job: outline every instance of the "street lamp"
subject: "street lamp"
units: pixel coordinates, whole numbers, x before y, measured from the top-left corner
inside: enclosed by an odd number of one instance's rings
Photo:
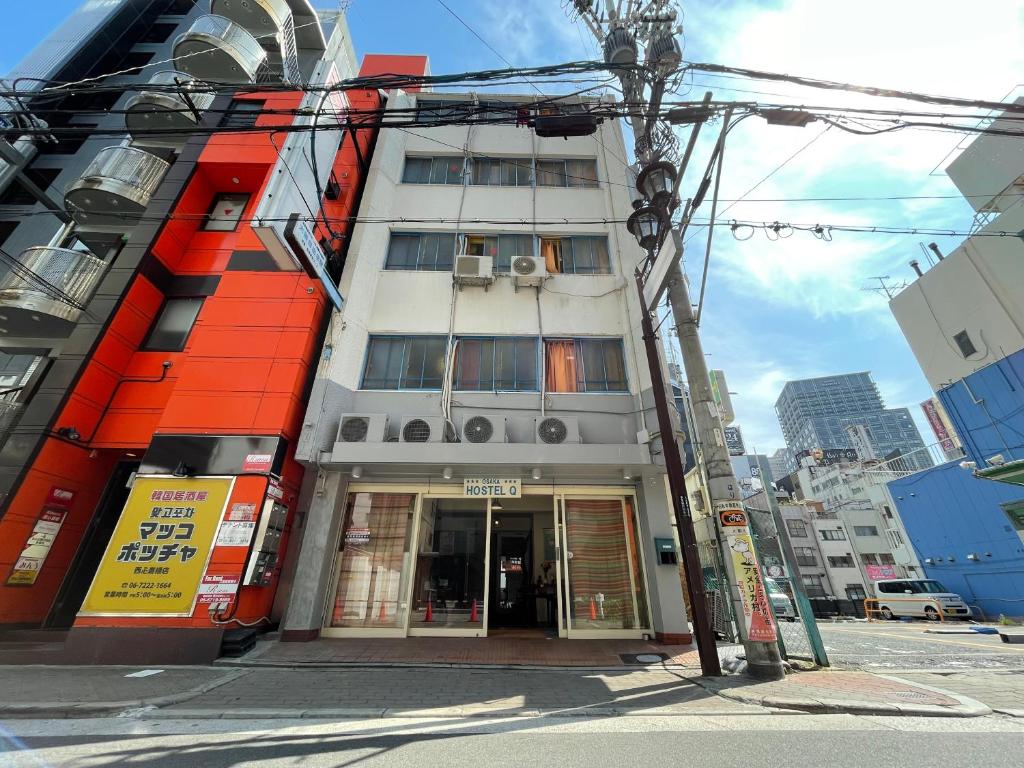
[[[636,239],[641,248],[650,253],[657,246],[662,217],[658,210],[648,205],[641,205],[631,214],[626,223],[627,229]]]
[[[660,161],[646,166],[638,175],[636,183],[637,189],[650,204],[657,209],[664,210],[668,208],[673,192],[677,175],[676,169],[670,162]]]

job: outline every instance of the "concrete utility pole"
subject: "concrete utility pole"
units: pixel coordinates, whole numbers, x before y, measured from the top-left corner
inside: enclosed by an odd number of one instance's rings
[[[719,414],[711,394],[710,382],[686,281],[680,266],[682,255],[681,238],[674,238],[676,246],[660,256],[673,260],[665,277],[687,376],[697,432],[708,476],[713,518],[726,549],[724,559],[730,580],[739,633],[744,645],[749,675],[776,680],[784,676],[777,640],[777,630],[754,549],[753,539],[737,490],[737,484],[728,455]],[[682,29],[675,24],[678,14],[672,0],[653,0],[647,4],[615,2],[600,3],[574,0],[570,15],[581,20],[597,38],[610,69],[620,80],[636,143],[635,155],[641,171],[674,156],[675,138],[670,127],[659,123],[657,116],[667,83],[677,72],[683,55],[674,36]],[[681,482],[684,499],[674,499],[681,543],[693,537],[692,521],[686,513],[685,482]],[[675,180],[677,189],[696,140],[697,121]],[[652,363],[652,387],[666,389],[660,368]],[[717,148],[719,178],[728,118],[727,114]],[[681,231],[693,212],[688,205],[680,227]],[[684,558],[694,557],[694,549],[684,546]],[[700,610],[693,620],[698,633],[708,628],[698,626]],[[688,582],[698,570],[692,564],[688,570]],[[642,282],[638,282],[641,304],[645,306]],[[674,191],[663,204],[674,206]],[[668,231],[667,213],[662,235]],[[645,97],[645,87],[649,86],[650,98]],[[691,594],[700,585],[690,584]],[[675,468],[667,465],[670,478]],[[663,443],[672,438],[663,434]],[[634,66],[643,63],[642,71]]]

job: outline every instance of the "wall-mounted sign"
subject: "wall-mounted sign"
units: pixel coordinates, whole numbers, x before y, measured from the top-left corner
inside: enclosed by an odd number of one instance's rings
[[[719,512],[720,521],[723,526],[730,527],[741,527],[747,525],[747,518],[744,512],[738,509],[731,509]]]
[[[892,565],[865,565],[865,570],[868,577],[874,581],[897,578],[896,568]]]
[[[238,575],[205,574],[199,586],[197,604],[228,604],[233,601],[239,587],[239,579]]]
[[[300,219],[298,213],[292,213],[284,229],[284,239],[293,250],[297,258],[307,274],[320,280],[330,300],[339,311],[343,308],[344,301],[337,286],[327,271],[327,258],[322,247],[317,240],[309,223]]]
[[[261,454],[247,454],[244,459],[242,465],[242,473],[263,473],[270,472],[274,458],[272,454]]]
[[[777,638],[775,625],[753,544],[751,535],[734,528],[727,530],[727,543],[730,550],[741,597],[747,639],[756,642],[775,642]]]
[[[464,478],[464,496],[469,497],[494,498],[517,498],[521,496],[521,478]]]
[[[728,452],[730,456],[741,456],[745,455],[746,451],[741,429],[738,425],[723,426],[723,435]]]
[[[345,532],[345,544],[351,544],[360,545],[369,543],[371,536],[370,528],[366,527],[350,527]]]
[[[67,514],[75,495],[73,491],[54,486],[49,491],[47,499],[33,528],[6,582],[7,586],[30,586],[35,583]]]
[[[190,616],[214,538],[233,484],[233,478],[175,478],[142,476],[137,478],[98,569],[81,611],[82,615],[147,615]]]
[[[256,525],[257,514],[255,504],[247,503],[234,503],[227,512],[218,529],[215,545],[229,547],[248,547],[251,542]]]
[[[827,448],[823,449],[818,448],[801,451],[794,456],[798,464],[802,464],[802,459],[809,457],[813,458],[814,463],[820,466],[828,466],[842,462],[855,462],[859,458],[856,450],[852,448]]]

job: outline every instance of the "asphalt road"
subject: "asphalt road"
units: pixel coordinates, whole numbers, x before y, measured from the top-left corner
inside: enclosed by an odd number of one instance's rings
[[[917,767],[940,755],[943,766],[1019,767],[1024,722],[992,717],[961,719],[931,718],[899,718],[773,714],[731,716],[574,718],[531,718],[424,720],[252,721],[148,721],[129,718],[100,720],[10,721],[0,722],[0,765],[9,768],[112,766],[232,768],[255,765],[265,768],[280,766],[416,766],[489,766],[595,768],[600,766],[665,765],[717,768],[767,766],[793,768],[847,767],[884,764],[889,768]]]
[[[819,623],[819,628],[830,662],[837,667],[857,667],[873,671],[913,669],[918,670],[949,669],[1024,669],[1024,646],[1003,644],[997,635],[968,634],[942,635],[926,633],[925,629],[934,629],[940,625],[925,622],[906,624],[900,622]],[[964,624],[950,623],[949,628],[964,628]]]

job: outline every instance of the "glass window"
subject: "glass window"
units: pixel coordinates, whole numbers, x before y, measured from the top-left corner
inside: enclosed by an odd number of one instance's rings
[[[444,184],[461,185],[463,180],[462,174],[463,170],[464,158],[460,157],[433,157],[431,163],[430,177],[429,181],[433,184]]]
[[[560,160],[538,160],[536,164],[536,172],[537,186],[566,187],[566,175],[565,162]]]
[[[203,303],[203,298],[171,298],[166,300],[141,348],[144,350],[179,351],[183,350]]]
[[[335,596],[329,624],[334,627],[404,627],[407,606],[403,599],[411,569],[409,559],[411,528],[416,496],[412,494],[349,493],[339,548]]]
[[[391,233],[388,253],[385,264],[385,269],[392,270],[440,271],[450,271],[453,265],[456,237],[454,233]]]
[[[786,523],[788,530],[791,536],[800,537],[807,537],[807,532],[805,523],[800,520],[787,520]]]
[[[482,391],[536,391],[538,387],[537,374],[537,338],[511,338],[493,337],[489,338],[462,338],[458,340],[456,356],[454,389],[459,390]]]
[[[798,566],[816,566],[817,564],[814,548],[809,547],[796,547],[794,548]],[[789,521],[793,523],[798,521]]]
[[[570,339],[566,340],[545,340],[546,376],[546,390],[550,392],[627,392],[623,346],[620,339]]]
[[[845,555],[843,556],[829,556],[827,559],[830,566],[837,568],[850,568],[854,567],[854,562],[851,555]]]
[[[965,359],[977,353],[977,350],[970,338],[970,337],[966,329],[954,335],[954,340]]]
[[[405,183],[429,183],[430,179],[431,158],[427,157],[415,157],[407,156],[405,162],[402,181]]]
[[[220,126],[232,129],[244,129],[254,127],[265,105],[264,101],[244,99],[245,100],[231,100],[220,121]]]
[[[235,231],[242,217],[249,200],[249,194],[221,193],[215,196],[213,203],[202,228],[208,231]]]
[[[876,526],[854,526],[854,531],[856,536],[878,536],[878,531]]]
[[[579,274],[607,274],[611,273],[607,243],[607,238],[603,236],[576,236],[562,239],[561,258],[561,272]]]
[[[570,187],[583,188],[594,188],[598,187],[596,161],[587,159],[588,160],[569,160],[565,162],[566,185]]]
[[[496,272],[503,273],[510,273],[512,261],[519,256],[534,256],[534,240],[532,235],[504,235],[498,235],[498,246],[497,257],[494,267]]]
[[[922,580],[916,581],[904,582],[912,588],[915,593],[926,593],[930,594],[945,593],[949,591],[939,582],[934,580]]]
[[[635,546],[636,542],[635,529],[627,530],[621,499],[565,499],[565,532],[568,555],[568,611],[570,624],[573,629],[641,629],[646,623],[637,603],[643,600],[642,593],[635,591],[635,582],[638,575]]]
[[[441,389],[447,339],[443,336],[412,336],[406,337],[370,336],[362,383],[362,389]]]
[[[424,99],[417,103],[417,117],[420,122],[429,123],[438,122],[468,115],[473,108],[473,104],[465,101],[448,99],[438,99],[434,100]]]
[[[472,165],[471,183],[475,185],[497,186],[501,185],[501,160],[482,158],[474,158]]]
[[[805,592],[808,597],[825,597],[826,594],[820,576],[812,575],[803,575],[801,579],[805,588]]]
[[[505,159],[501,160],[501,184],[504,186],[531,186],[532,178],[532,161],[528,158],[522,158],[520,159]]]
[[[863,600],[867,598],[866,591],[862,585],[847,585],[845,589],[848,599],[853,600]]]
[[[827,529],[820,531],[822,540],[830,541],[845,540],[846,538],[845,533],[840,529]]]
[[[487,539],[485,502],[475,499],[437,499],[424,501],[418,537],[416,572],[414,584],[411,626],[422,628],[482,628],[484,621],[485,558]]]

